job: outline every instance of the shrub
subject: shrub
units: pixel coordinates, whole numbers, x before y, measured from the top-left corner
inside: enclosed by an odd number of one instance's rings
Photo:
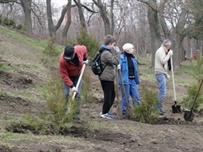
[[[190,108],[192,103],[193,102],[199,86],[199,83],[195,84],[194,83],[192,84],[189,86],[188,85],[187,92],[187,97],[183,98],[182,104],[186,107]],[[203,105],[203,95],[200,93],[203,91],[200,91],[199,95],[197,97],[196,102],[194,106],[194,111],[198,111],[198,107],[199,108],[202,103]],[[201,90],[203,90],[202,88]]]
[[[197,91],[199,86],[199,84],[202,78],[203,72],[203,58],[201,54],[201,51],[198,50],[197,53],[197,64],[195,68],[197,69],[197,73],[194,77],[198,80],[196,84],[194,83],[190,84],[190,86],[188,86],[187,91],[187,96],[184,98],[183,98],[182,102],[185,107],[190,108],[192,103],[193,102]],[[199,109],[203,103],[203,95],[200,93],[202,92],[201,90],[196,100],[196,102],[194,106],[194,111],[198,111],[201,109]],[[203,89],[203,88],[201,89],[202,91]]]
[[[89,73],[85,72],[84,71],[82,82],[82,89],[81,94],[82,96],[81,97],[83,102],[89,102],[92,98],[91,82],[90,78]]]
[[[2,23],[3,17],[2,19],[2,14],[0,14],[0,24]]]
[[[77,35],[77,40],[78,44],[83,45],[85,45],[87,48],[90,61],[91,61],[92,58],[96,53],[99,49],[100,46],[99,43],[96,38],[95,38],[87,33],[86,30],[82,29],[81,30],[78,36]]]
[[[44,50],[43,52],[43,56],[42,61],[43,63],[51,66],[51,65],[56,63],[58,59],[59,55],[59,52],[56,46],[55,40],[54,39],[50,39],[47,43],[47,45]]]
[[[157,93],[155,91],[148,89],[144,83],[142,86],[142,95],[143,93],[142,103],[138,105],[133,108],[133,117],[135,117],[139,122],[148,123],[152,123],[156,120],[158,119],[158,115],[159,115],[155,107],[158,103],[159,102],[157,98]]]

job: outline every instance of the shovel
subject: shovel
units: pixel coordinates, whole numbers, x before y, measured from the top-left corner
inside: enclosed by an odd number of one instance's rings
[[[129,103],[128,102],[128,98],[127,97],[125,88],[122,77],[122,74],[119,68],[118,71],[118,72],[121,80],[123,92],[124,92],[124,95],[126,103],[126,108],[127,106],[125,113],[125,117],[129,119],[133,118],[132,117],[132,109]]]
[[[193,109],[197,98],[202,86],[203,82],[203,77],[202,79],[199,86],[198,91],[197,91],[194,99],[192,105],[191,110],[186,110],[184,114],[184,117],[185,121],[193,121],[195,114],[193,113]]]
[[[83,66],[79,77],[78,81],[76,85],[76,88],[77,90],[80,84],[80,80],[81,82],[82,78],[85,68],[86,64],[83,64]],[[76,96],[77,92],[74,92],[72,96],[72,100],[74,100],[75,96]]]
[[[119,94],[118,81],[118,72],[116,72],[116,91],[117,105],[117,115],[120,120],[122,117],[122,112],[121,107],[119,101]],[[118,71],[117,67],[116,70],[117,71]]]
[[[177,104],[176,97],[175,83],[174,76],[173,64],[172,55],[171,57],[171,65],[172,79],[173,85],[174,99],[174,105],[172,105],[172,113],[181,113],[181,106]]]

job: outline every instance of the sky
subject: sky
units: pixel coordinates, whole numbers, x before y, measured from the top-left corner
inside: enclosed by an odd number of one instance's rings
[[[68,3],[66,2],[69,0],[52,0],[51,2],[57,6],[58,7],[60,7]],[[81,2],[86,2],[91,1],[93,0],[81,0]]]

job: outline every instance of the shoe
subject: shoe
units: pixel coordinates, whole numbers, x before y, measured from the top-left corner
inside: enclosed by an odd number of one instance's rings
[[[159,111],[159,115],[164,115],[164,113],[160,112]]]
[[[165,111],[161,110],[159,111],[163,114],[167,113]]]
[[[110,113],[107,114],[113,119],[115,119],[115,116],[114,116]]]
[[[113,119],[115,118],[111,117],[113,116],[108,114],[109,113],[104,114],[100,113],[100,115],[102,118]]]

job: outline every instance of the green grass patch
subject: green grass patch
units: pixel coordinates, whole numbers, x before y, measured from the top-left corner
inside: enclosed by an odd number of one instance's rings
[[[1,67],[0,65],[0,71],[5,71],[3,72],[10,71],[14,71],[18,70],[18,68],[14,66],[11,66],[4,64],[3,63]]]

